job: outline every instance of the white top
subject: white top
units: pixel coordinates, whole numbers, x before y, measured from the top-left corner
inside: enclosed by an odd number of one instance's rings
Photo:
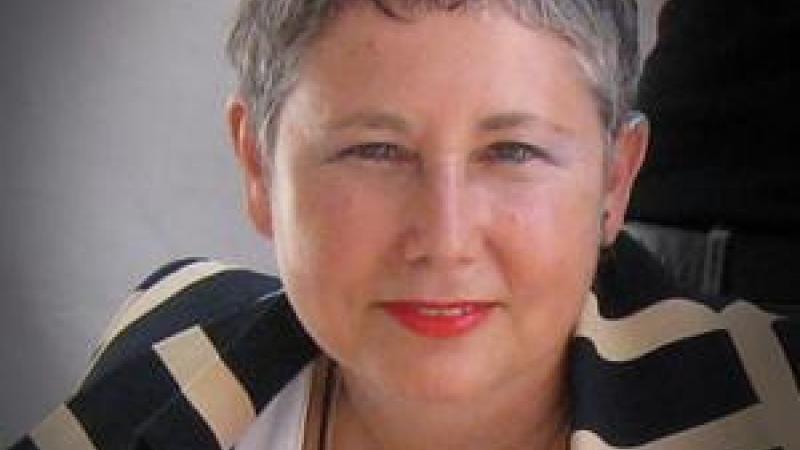
[[[329,386],[331,365],[326,358],[319,358],[304,368],[290,383],[285,386],[259,415],[236,446],[236,450],[321,450],[318,448],[324,427],[323,412],[328,408],[324,404]]]

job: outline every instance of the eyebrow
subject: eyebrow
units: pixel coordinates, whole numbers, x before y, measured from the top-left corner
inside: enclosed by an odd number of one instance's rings
[[[326,124],[326,128],[334,131],[349,128],[362,128],[376,130],[388,130],[400,133],[409,133],[412,125],[401,116],[392,113],[379,111],[361,111],[349,115]],[[491,132],[525,127],[542,126],[559,134],[568,135],[572,134],[567,128],[546,120],[536,114],[518,111],[509,111],[490,115],[478,121],[477,130]]]
[[[408,133],[411,127],[409,123],[400,116],[391,113],[376,111],[367,111],[363,112],[357,112],[326,124],[326,129],[335,130],[357,127],[376,130],[388,130],[395,131],[399,133]]]
[[[483,131],[500,131],[517,128],[535,126],[542,126],[551,130],[559,134],[571,134],[567,128],[544,119],[540,116],[531,113],[515,111],[490,115],[479,122],[478,128]]]

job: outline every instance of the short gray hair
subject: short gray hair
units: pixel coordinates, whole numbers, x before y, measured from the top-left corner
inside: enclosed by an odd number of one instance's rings
[[[260,135],[261,143],[270,147],[274,142],[281,108],[298,78],[301,59],[305,51],[324,26],[343,7],[357,3],[371,3],[391,18],[408,19],[410,15],[432,10],[452,10],[475,7],[486,7],[490,3],[498,2],[523,23],[546,29],[567,40],[577,51],[579,61],[596,96],[600,116],[609,133],[618,128],[631,108],[640,69],[635,0],[241,0],[227,46],[228,56],[238,73],[239,94],[251,112],[251,127]]]

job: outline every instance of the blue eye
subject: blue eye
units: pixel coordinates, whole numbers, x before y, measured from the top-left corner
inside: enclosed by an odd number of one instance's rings
[[[485,154],[483,159],[491,161],[501,162],[515,164],[523,164],[529,161],[539,159],[551,160],[551,159],[546,151],[534,145],[518,142],[498,142],[489,146]]]
[[[398,145],[389,143],[375,142],[377,143],[368,143],[355,145],[347,148],[340,152],[340,157],[353,157],[367,160],[378,161],[398,161],[402,162],[411,160],[413,156],[408,150]]]

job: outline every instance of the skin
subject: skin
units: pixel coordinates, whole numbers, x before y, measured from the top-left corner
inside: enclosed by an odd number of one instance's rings
[[[603,152],[606,136],[595,102],[570,45],[547,32],[523,26],[501,11],[426,14],[406,23],[390,19],[370,7],[353,7],[341,12],[309,50],[299,81],[283,109],[273,156],[264,162],[243,101],[233,99],[228,111],[236,152],[242,167],[249,213],[257,230],[274,243],[280,273],[296,311],[309,332],[341,368],[343,388],[334,425],[334,448],[434,449],[559,448],[566,444],[565,349],[591,285],[600,244],[613,241],[621,225],[631,184],[642,161],[647,137],[646,124],[625,128],[615,137],[613,157]],[[396,299],[481,300],[495,305],[483,324],[466,334],[440,340],[412,333],[385,312],[381,305]]]

